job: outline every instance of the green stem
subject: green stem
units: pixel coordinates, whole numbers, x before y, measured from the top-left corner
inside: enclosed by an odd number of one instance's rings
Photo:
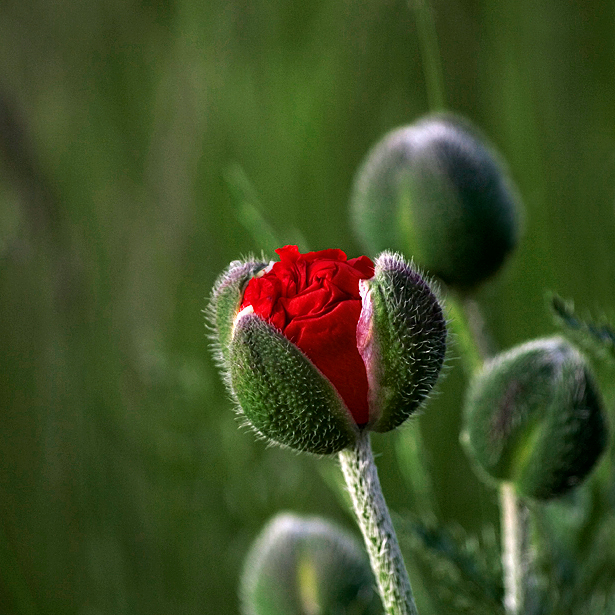
[[[427,94],[430,111],[439,111],[445,109],[445,90],[441,60],[433,12],[427,0],[409,0],[409,7],[415,12],[420,49],[425,76]]]
[[[505,610],[508,615],[520,615],[524,613],[526,593],[530,565],[529,556],[529,512],[522,500],[518,497],[512,484],[504,482],[500,487],[500,502],[502,521],[502,560],[505,592],[504,601]]]
[[[438,504],[430,474],[429,457],[422,436],[419,421],[415,422],[410,428],[398,430],[394,442],[399,468],[404,478],[412,498],[416,510],[420,517],[425,519],[435,515],[436,519],[439,515]]]
[[[354,512],[363,535],[386,615],[418,615],[409,579],[388,509],[382,492],[372,451],[368,432],[364,432],[360,436],[355,445],[339,453],[341,468],[352,500]]]
[[[503,579],[505,592],[504,604],[507,615],[521,615],[524,611],[530,576],[531,561],[530,552],[530,539],[529,512],[524,502],[518,498],[513,485],[509,483],[502,483],[500,487],[500,499]],[[461,347],[464,361],[469,375],[473,374],[493,353],[492,343],[485,331],[484,322],[480,308],[476,301],[467,297],[458,297],[449,299],[449,312],[454,330]]]
[[[495,353],[494,344],[487,331],[484,318],[479,303],[474,299],[468,296],[461,296],[460,299],[462,306],[462,313],[466,319],[467,325],[475,344],[477,354],[480,357],[481,363],[492,357]]]
[[[234,212],[237,219],[253,238],[258,247],[271,255],[277,247],[284,245],[276,232],[266,219],[262,213],[263,209],[256,189],[243,169],[240,165],[235,164],[230,166],[225,170],[224,177],[232,196],[235,208]]]
[[[461,357],[466,373],[470,377],[481,367],[485,358],[483,354],[483,349],[476,339],[476,333],[470,322],[461,300],[449,294],[446,301],[447,316],[456,341],[461,351]]]

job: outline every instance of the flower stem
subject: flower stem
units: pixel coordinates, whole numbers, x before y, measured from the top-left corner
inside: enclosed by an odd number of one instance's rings
[[[415,13],[417,25],[417,31],[425,77],[427,94],[430,111],[442,111],[445,107],[445,90],[441,60],[433,12],[428,0],[409,0],[409,6]]]
[[[386,503],[383,496],[372,451],[368,432],[363,432],[353,447],[344,450],[339,453],[341,467],[352,501],[354,511],[365,541],[372,568],[374,572],[386,615],[418,615],[410,583],[401,552]]]
[[[504,604],[507,615],[521,615],[524,610],[530,579],[531,566],[530,547],[530,526],[529,511],[523,501],[518,497],[512,484],[503,482],[500,487],[500,501],[503,579],[505,592]],[[478,303],[467,297],[462,297],[453,302],[450,310],[469,374],[479,369],[483,362],[493,355],[492,345],[485,331],[483,318]]]
[[[502,560],[505,592],[504,601],[505,610],[508,615],[520,615],[524,612],[526,593],[529,580],[528,576],[530,564],[529,559],[529,512],[522,500],[518,498],[513,485],[509,483],[503,483],[500,487],[500,501],[502,520]]]
[[[447,315],[450,322],[450,327],[454,335],[461,354],[461,359],[467,375],[470,377],[481,367],[486,357],[483,351],[482,346],[477,339],[476,331],[470,322],[467,311],[461,300],[453,295],[447,296]]]

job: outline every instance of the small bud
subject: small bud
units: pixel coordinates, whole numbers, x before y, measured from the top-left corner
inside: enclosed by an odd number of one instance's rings
[[[375,581],[366,555],[357,541],[350,535],[326,520],[313,517],[304,518],[289,514],[280,514],[270,521],[252,547],[246,560],[240,586],[242,615],[314,615],[344,613],[356,615],[376,615],[382,612],[380,600],[375,590]]]
[[[366,367],[369,385],[370,429],[380,432],[386,432],[400,425],[417,409],[436,383],[445,357],[446,341],[446,326],[441,307],[425,280],[398,255],[386,252],[377,257],[374,278],[360,282],[363,307],[357,330],[357,342]]]
[[[441,308],[426,282],[398,256],[386,253],[379,257],[375,273],[372,261],[365,256],[348,260],[342,250],[326,250],[301,254],[294,245],[277,250],[281,260],[266,267],[263,263],[233,263],[215,287],[209,312],[218,348],[218,357],[232,394],[247,421],[259,434],[281,445],[318,454],[336,453],[354,443],[362,429],[387,431],[401,424],[421,403],[436,381],[444,356],[446,330]]]
[[[463,441],[469,454],[488,478],[497,481],[512,482],[520,496],[541,499],[559,496],[582,481],[591,470],[606,446],[607,430],[600,395],[586,361],[579,351],[562,338],[554,337],[529,342],[491,360],[475,377],[470,388],[465,409]]]
[[[353,224],[366,249],[374,253],[388,248],[412,255],[416,263],[450,285],[465,289],[473,287],[497,271],[518,241],[518,225],[517,196],[497,157],[474,133],[467,123],[449,116],[435,115],[389,133],[372,149],[356,175],[351,202]]]

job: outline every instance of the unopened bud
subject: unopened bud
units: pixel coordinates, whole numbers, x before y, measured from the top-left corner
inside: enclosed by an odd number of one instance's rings
[[[380,600],[375,590],[375,583],[366,554],[354,537],[324,519],[313,517],[305,518],[290,514],[280,514],[269,523],[254,544],[246,560],[240,586],[241,607],[243,615],[318,615],[333,614],[376,615],[382,612]]]
[[[555,337],[528,342],[489,361],[473,380],[466,403],[462,441],[484,475],[492,480],[513,483],[521,496],[544,499],[560,495],[581,482],[594,466],[606,446],[607,430],[599,392],[583,355],[563,338]]]
[[[358,236],[368,251],[374,253],[387,249],[392,249],[412,256],[419,266],[451,285],[465,289],[474,287],[499,269],[518,239],[518,218],[517,195],[498,158],[464,121],[444,115],[434,115],[390,132],[371,150],[356,175],[351,202],[352,220]]]

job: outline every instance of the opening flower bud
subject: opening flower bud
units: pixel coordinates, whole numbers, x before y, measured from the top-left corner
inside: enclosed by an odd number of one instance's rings
[[[266,264],[232,265],[229,283],[224,275],[212,296],[212,323],[219,334],[220,359],[233,395],[247,420],[260,434],[282,445],[319,454],[334,453],[354,443],[361,429],[386,431],[399,425],[415,410],[434,384],[443,361],[446,332],[440,306],[425,281],[399,257],[387,253],[379,258],[376,266],[365,256],[348,260],[342,250],[326,250],[301,254],[295,245],[276,250],[281,259],[264,268]],[[218,297],[223,299],[219,310]]]
[[[499,269],[518,239],[518,213],[516,192],[494,153],[489,149],[466,123],[449,116],[435,115],[389,133],[370,151],[356,176],[351,202],[352,220],[358,236],[368,251],[377,252],[388,248],[411,255],[420,266],[449,284],[465,289],[475,286]]]
[[[462,439],[468,452],[488,479],[513,483],[520,495],[528,498],[545,499],[560,495],[576,485],[591,471],[607,443],[607,430],[600,395],[584,356],[563,338],[555,337],[529,342],[497,357],[485,365],[472,382],[466,404]]]
[[[375,582],[366,554],[354,537],[326,520],[315,517],[301,517],[286,513],[278,515],[269,522],[255,542],[246,559],[240,587],[242,615],[303,615],[309,613],[351,613],[357,615],[376,615],[382,612],[380,600],[375,590]]]

